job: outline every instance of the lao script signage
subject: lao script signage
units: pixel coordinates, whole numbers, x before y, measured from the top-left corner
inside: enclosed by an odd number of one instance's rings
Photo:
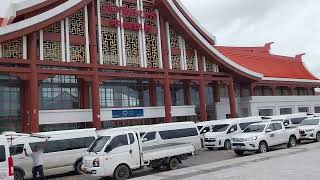
[[[123,110],[112,110],[112,118],[121,118],[136,117],[143,117],[144,115],[144,113],[143,109],[125,109]]]
[[[128,17],[140,17],[145,19],[154,20],[156,19],[156,13],[152,12],[148,12],[142,11],[135,9],[122,6],[118,6],[107,4],[106,3],[103,7],[103,13],[106,15],[108,15],[116,13],[120,13],[121,16]],[[144,26],[144,30],[142,27],[142,24],[134,22],[123,22],[122,24],[120,20],[110,20],[109,22],[110,26],[118,27],[122,27],[125,29],[136,31],[143,30],[146,32],[155,32],[156,30],[154,26],[145,24]]]

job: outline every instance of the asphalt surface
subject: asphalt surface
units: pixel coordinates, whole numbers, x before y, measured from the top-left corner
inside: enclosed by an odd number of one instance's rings
[[[182,164],[181,168],[186,170],[197,166],[202,165],[211,164],[217,162],[223,162],[226,160],[233,161],[233,158],[235,161],[243,158],[252,156],[252,153],[248,153],[242,157],[236,156],[233,150],[217,150],[211,151],[204,149],[203,149],[196,155],[182,162]],[[51,180],[109,180],[112,179],[107,177],[105,178],[100,178],[82,175],[77,175],[73,172],[69,172],[69,173],[54,175],[55,176],[47,176],[46,179]],[[154,170],[150,168],[145,168],[144,170],[138,171],[134,173],[133,178],[140,178],[144,179],[144,177],[148,177],[148,175],[155,175],[165,173],[167,172],[166,169]],[[273,149],[272,152],[279,152],[284,151],[283,147],[278,147],[280,148]],[[296,149],[299,148],[303,148],[305,144],[306,146],[310,143],[305,143],[297,146]],[[176,179],[180,179],[178,178],[173,178]],[[319,176],[320,178],[320,173]],[[146,178],[149,179],[151,178]]]

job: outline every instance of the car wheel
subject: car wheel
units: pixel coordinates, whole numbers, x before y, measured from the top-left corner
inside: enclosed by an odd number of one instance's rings
[[[296,145],[296,138],[293,136],[292,135],[289,139],[288,145],[289,149],[291,147],[295,147]]]
[[[258,153],[264,153],[268,152],[268,146],[266,142],[260,142],[259,147]]]
[[[227,150],[231,149],[231,144],[230,140],[226,140],[224,143],[224,149]]]
[[[14,180],[23,180],[24,179],[23,174],[20,170],[14,170]]]
[[[125,180],[129,178],[130,176],[130,170],[128,166],[126,165],[119,165],[116,169],[114,173],[114,178],[117,180]]]
[[[174,170],[179,168],[180,167],[180,163],[178,159],[176,158],[171,158],[168,164],[167,165],[168,170]]]
[[[207,149],[212,151],[213,150],[215,149],[211,147],[207,147]]]
[[[81,167],[83,164],[82,160],[78,162],[75,164],[75,172],[78,174],[82,174],[81,171]]]
[[[242,156],[244,153],[244,151],[242,150],[234,150],[235,154],[240,155],[238,156]]]
[[[319,131],[316,135],[316,140],[314,141],[319,142],[320,142],[320,133]]]

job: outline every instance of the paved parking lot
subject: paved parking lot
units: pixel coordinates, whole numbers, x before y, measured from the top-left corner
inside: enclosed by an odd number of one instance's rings
[[[310,153],[311,147],[316,146],[318,149],[318,153],[320,153],[320,143],[313,143],[309,144],[300,145],[292,149],[276,149],[271,152],[264,154],[254,155],[250,155],[242,157],[236,156],[232,150],[222,150],[210,151],[203,149],[199,154],[184,161],[182,167],[179,171],[183,172],[187,174],[187,176],[181,175],[183,176],[172,177],[165,180],[178,179],[183,179],[188,177],[192,180],[194,175],[195,179],[207,179],[200,174],[208,174],[211,170],[216,176],[216,171],[225,169],[229,168],[228,173],[229,175],[230,167],[236,167],[233,165],[228,165],[215,169],[217,168],[210,169],[209,167],[216,163],[220,163],[224,164],[226,162],[230,164],[236,164],[236,166],[244,171],[248,170],[253,171],[251,167],[247,170],[245,166],[241,166],[241,164],[247,165],[247,163],[242,163],[240,162],[248,158],[254,162],[258,162],[262,163],[256,168],[257,172],[264,168],[265,173],[271,173],[265,168],[270,168],[272,163],[267,166],[262,165],[264,161],[273,157],[279,157],[286,156],[292,154],[297,154],[297,156],[302,157],[306,155],[300,153],[307,150],[306,154]],[[146,168],[145,170],[134,173],[134,178],[146,179],[152,179],[156,180],[163,176],[163,173],[165,177],[169,174],[175,174],[174,171],[167,171],[164,169],[156,171],[152,169]],[[52,180],[108,180],[111,178],[98,178],[87,176],[80,175],[76,175],[73,173],[67,173],[54,176],[47,177],[47,179]],[[194,174],[189,174],[188,173],[194,172],[198,166],[205,167],[205,171],[200,171]],[[217,175],[217,179],[224,179],[223,176],[221,177]],[[207,180],[212,178],[211,174]],[[250,166],[256,166],[255,164]],[[232,168],[232,173],[234,170]],[[320,157],[318,161],[320,161]],[[293,164],[296,162],[295,160]]]

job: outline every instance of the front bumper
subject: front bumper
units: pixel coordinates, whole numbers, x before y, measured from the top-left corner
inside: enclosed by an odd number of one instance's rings
[[[313,132],[300,132],[300,140],[315,140],[316,138],[316,133],[312,131]]]
[[[237,150],[251,151],[255,151],[259,149],[259,142],[257,141],[246,141],[244,142],[232,142],[232,149]]]
[[[214,139],[211,139],[205,138],[203,144],[205,148],[220,148],[224,147],[222,140],[216,139],[212,140]]]
[[[111,174],[113,173],[109,174],[105,171],[102,170],[101,167],[91,167],[81,166],[81,168],[80,168],[82,173],[86,175],[101,177],[109,176],[113,175]]]

